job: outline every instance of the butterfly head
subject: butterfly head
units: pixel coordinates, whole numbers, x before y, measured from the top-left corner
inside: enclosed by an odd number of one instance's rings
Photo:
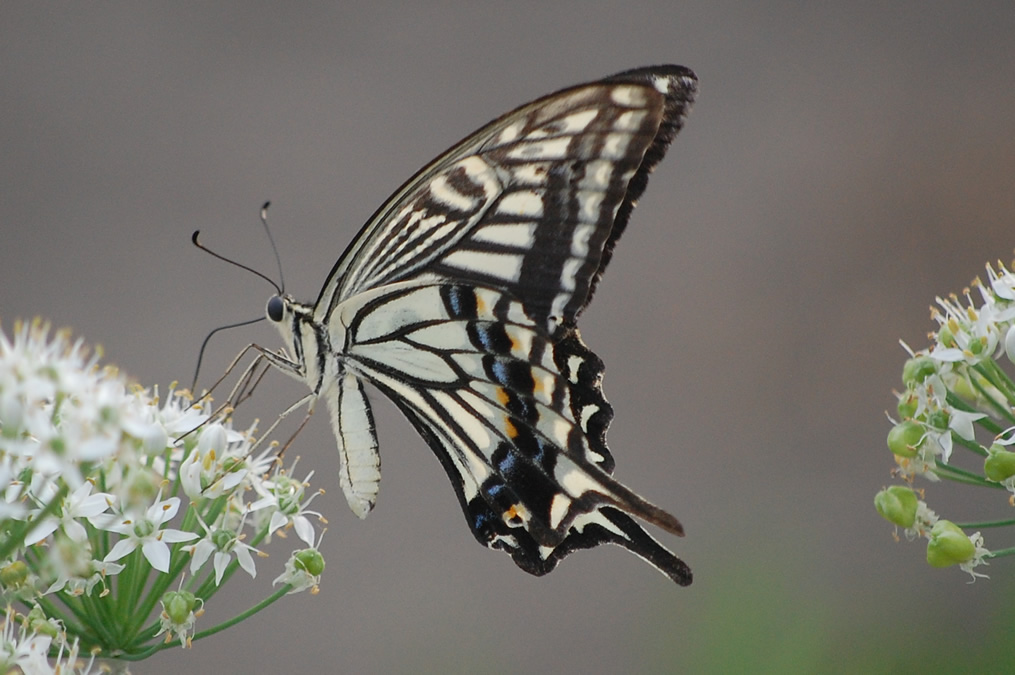
[[[281,332],[287,343],[291,343],[292,337],[301,334],[301,324],[312,322],[312,308],[297,301],[290,295],[283,293],[273,295],[267,302],[265,312],[268,319]],[[288,348],[292,344],[287,344]]]
[[[286,303],[282,296],[278,295],[274,295],[269,300],[266,307],[266,314],[269,320],[275,323],[281,323],[285,317],[286,311]]]
[[[270,322],[275,325],[282,337],[287,351],[298,358],[302,351],[300,343],[301,325],[306,313],[299,310],[303,307],[287,294],[277,294],[269,298],[266,307],[266,315]]]

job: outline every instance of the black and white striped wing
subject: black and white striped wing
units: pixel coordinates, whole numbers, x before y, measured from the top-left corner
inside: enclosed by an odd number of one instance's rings
[[[687,68],[665,66],[635,70],[546,96],[501,117],[459,143],[409,180],[377,211],[336,264],[313,309],[313,321],[345,341],[335,346],[347,386],[357,386],[355,415],[344,421],[340,407],[330,400],[340,447],[349,427],[370,419],[356,377],[373,383],[395,402],[439,457],[453,483],[473,532],[483,544],[508,551],[519,566],[534,574],[548,573],[569,551],[615,542],[637,553],[681,585],[691,583],[690,568],[654,540],[630,516],[635,516],[681,535],[680,522],[615,481],[604,435],[613,413],[601,390],[602,362],[583,344],[574,322],[590,298],[648,176],[683,123],[695,93],[696,79]],[[379,477],[366,440],[358,457],[369,477],[359,485],[352,475],[351,491],[369,495],[363,513],[371,507]]]
[[[315,319],[324,324],[336,304],[366,290],[429,273],[499,287],[522,300],[530,316],[544,322],[550,332],[573,320],[588,302],[652,170],[683,123],[697,87],[693,72],[676,65],[635,70],[546,96],[501,117],[464,139],[410,179],[374,214],[336,264],[316,303]]]
[[[396,283],[387,294],[367,294],[339,306],[349,331],[344,358],[348,368],[376,385],[395,402],[439,457],[452,482],[475,537],[489,547],[508,551],[520,568],[537,575],[548,573],[568,552],[605,543],[618,543],[649,561],[678,584],[690,584],[690,568],[651,538],[628,514],[635,515],[678,535],[684,533],[676,518],[644,500],[611,477],[614,463],[606,445],[605,432],[614,412],[601,391],[602,363],[583,343],[575,327],[553,338],[527,315],[523,304],[495,288],[443,282]]]

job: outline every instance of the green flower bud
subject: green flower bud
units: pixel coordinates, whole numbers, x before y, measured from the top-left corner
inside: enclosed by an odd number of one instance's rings
[[[897,406],[897,411],[900,418],[904,420],[912,419],[915,415],[918,407],[919,401],[915,395],[909,394],[901,398]]]
[[[305,549],[294,553],[294,559],[295,567],[306,572],[312,576],[316,577],[322,575],[325,565],[325,561],[319,551],[315,549]]]
[[[0,586],[6,589],[16,588],[20,588],[27,582],[29,575],[29,567],[22,561],[14,561],[0,569]]]
[[[59,633],[58,627],[54,623],[49,621],[43,610],[39,606],[35,606],[29,612],[26,617],[29,628],[36,633],[46,635],[54,639]]]
[[[984,472],[986,477],[991,481],[1001,482],[1015,475],[1015,452],[1008,451],[1002,446],[998,444],[992,444],[988,450],[988,456],[985,460],[984,465]]]
[[[894,485],[877,493],[874,500],[875,506],[879,514],[887,520],[899,526],[906,528],[912,527],[915,521],[918,504],[917,496],[912,489],[899,485]]]
[[[178,625],[182,625],[189,619],[191,614],[200,602],[193,593],[185,591],[168,591],[162,596],[161,603],[166,614],[172,623]]]
[[[933,428],[943,431],[949,428],[948,427],[950,417],[949,413],[943,410],[938,410],[931,413],[927,416],[927,423]]]
[[[959,527],[947,520],[939,520],[932,528],[927,550],[927,561],[931,566],[941,568],[970,561],[975,555],[975,546]]]
[[[908,458],[915,457],[922,442],[925,434],[922,426],[912,421],[905,421],[893,427],[888,434],[887,441],[888,447],[895,455]]]
[[[946,325],[942,325],[937,334],[939,343],[949,348],[958,347],[952,332]]]
[[[228,552],[234,548],[237,538],[235,533],[227,529],[216,529],[212,534],[211,540],[215,546],[217,551]]]
[[[909,388],[921,383],[929,376],[936,372],[936,364],[934,360],[927,356],[917,356],[907,360],[903,367],[902,378],[903,383]]]

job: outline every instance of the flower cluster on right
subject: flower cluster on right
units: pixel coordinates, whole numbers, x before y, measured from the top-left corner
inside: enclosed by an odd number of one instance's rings
[[[898,394],[897,416],[886,440],[896,464],[893,474],[904,482],[881,490],[875,497],[875,507],[882,516],[900,528],[908,540],[927,539],[927,562],[934,567],[957,566],[975,578],[987,576],[977,569],[993,558],[1015,553],[1015,548],[986,548],[983,531],[1015,526],[1015,451],[1015,382],[1005,370],[1015,364],[1015,275],[999,264],[997,270],[987,265],[987,284],[978,279],[960,296],[936,299],[937,307],[932,308],[932,318],[939,324],[929,347],[915,352],[903,343],[910,356],[903,368],[902,379],[906,389]],[[918,477],[937,484],[942,479],[998,491],[997,508],[1011,511],[1003,518],[956,522],[938,516],[924,500],[926,489],[914,487]]]

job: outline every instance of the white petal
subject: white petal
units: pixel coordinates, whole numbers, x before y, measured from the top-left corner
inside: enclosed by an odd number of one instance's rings
[[[1006,355],[1010,361],[1015,362],[1015,324],[1008,329],[1008,330],[1004,339],[1004,344]]]
[[[207,540],[202,540],[193,547],[192,559],[190,567],[191,574],[202,568],[215,548],[213,544]]]
[[[99,515],[108,509],[113,499],[112,495],[107,493],[97,493],[86,498],[79,502],[74,510],[75,517],[83,517],[90,518]]]
[[[252,578],[256,578],[256,570],[254,562],[248,548],[242,544],[238,544],[235,550],[239,564]]]
[[[308,546],[313,547],[315,533],[312,525],[305,516],[298,516],[293,519],[295,530],[300,539],[304,541]]]
[[[172,543],[190,541],[198,537],[197,533],[183,531],[172,529],[164,529],[159,534],[158,539],[165,542]]]
[[[973,422],[988,416],[982,413],[974,413],[955,410],[952,410],[949,422],[949,428],[954,431],[962,438],[966,440],[974,440],[974,433]]]
[[[268,534],[271,535],[278,529],[283,526],[288,522],[287,518],[279,512],[277,511],[272,514]]]
[[[143,544],[142,549],[144,555],[154,569],[164,573],[168,573],[170,558],[170,552],[168,546],[162,541],[152,539],[147,541]]]
[[[939,348],[933,350],[928,354],[932,359],[943,362],[956,362],[964,360],[966,357],[962,350],[957,348]]]
[[[35,526],[33,530],[25,537],[24,542],[25,546],[30,546],[41,541],[56,530],[59,525],[59,520],[53,517],[47,517],[44,521]]]
[[[180,504],[180,500],[177,496],[154,504],[148,509],[147,515],[150,521],[157,526],[169,521],[177,514]]]
[[[117,542],[107,555],[103,559],[104,562],[116,561],[124,557],[133,551],[137,546],[137,541],[133,539],[125,538]]]
[[[221,580],[225,570],[229,563],[230,559],[229,555],[221,552],[216,552],[214,559],[214,565],[216,576],[216,585],[220,585]]]

